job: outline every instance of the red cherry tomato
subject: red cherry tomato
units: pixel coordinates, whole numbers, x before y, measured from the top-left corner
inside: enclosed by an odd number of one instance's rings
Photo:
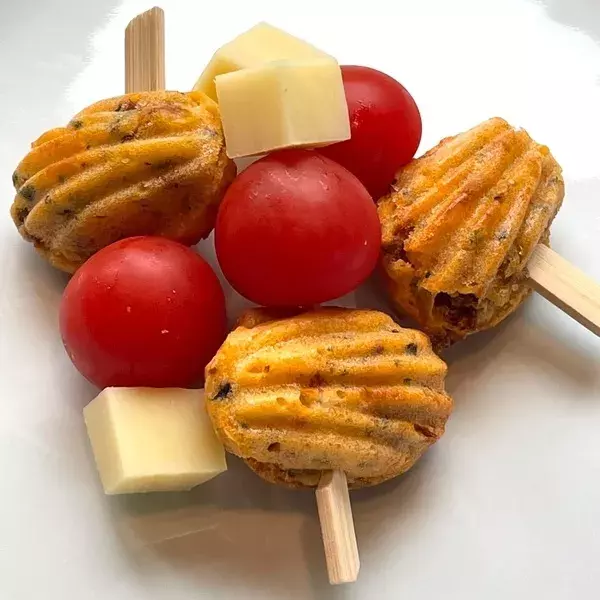
[[[351,128],[351,139],[321,149],[320,152],[341,164],[358,177],[376,200],[387,192],[397,170],[414,156],[421,140],[422,126],[419,110],[413,98],[403,86],[391,77],[374,69],[358,66],[341,66],[346,97],[349,109]]]
[[[333,299],[351,291],[369,275],[375,266],[380,248],[380,227],[374,203],[363,185],[345,168],[316,152],[307,150],[289,150],[272,154],[254,163],[239,175],[227,191],[219,211],[215,231],[215,243],[218,260],[225,275],[233,287],[244,296],[257,303],[270,306],[305,306]]]
[[[116,386],[188,387],[200,379],[204,369],[224,339],[226,328],[224,295],[217,277],[207,263],[191,249],[170,240],[154,237],[134,237],[117,242],[96,253],[77,271],[67,286],[60,307],[60,329],[65,347],[75,366],[87,379],[99,387]]]

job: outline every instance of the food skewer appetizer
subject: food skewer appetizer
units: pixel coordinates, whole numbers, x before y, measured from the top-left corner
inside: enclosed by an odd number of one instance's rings
[[[317,500],[330,582],[334,584],[356,581],[360,565],[346,477],[343,471],[338,470],[332,473],[327,471],[318,485]],[[155,8],[133,19],[126,31],[126,78],[127,92],[140,92],[164,82],[164,15],[161,9]]]
[[[225,448],[268,482],[315,490],[330,583],[354,582],[360,566],[348,489],[378,484],[407,471],[443,433],[453,405],[443,386],[447,368],[424,333],[400,327],[386,314],[366,309],[308,308],[351,292],[372,273],[382,247],[384,269],[395,306],[415,318],[439,348],[498,323],[517,308],[534,287],[595,332],[600,333],[599,288],[548,248],[549,229],[565,194],[561,169],[548,150],[498,117],[450,139],[406,165],[421,141],[421,121],[416,102],[398,82],[375,69],[339,65],[333,56],[262,22],[218,50],[191,93],[165,92],[164,13],[157,7],[133,19],[125,31],[126,95],[94,103],[65,126],[40,136],[12,176],[17,193],[11,212],[19,231],[54,266],[74,274],[63,296],[59,320],[65,348],[81,373],[104,391],[85,408],[85,421],[106,494],[187,490],[225,471]],[[246,298],[270,308],[248,310],[217,352],[226,332],[225,297],[213,269],[190,247],[214,228],[217,259],[226,278]],[[233,158],[266,154],[237,178]],[[402,164],[390,193],[375,203]],[[188,387],[198,384],[204,370],[206,394]],[[154,452],[139,452],[147,444]]]
[[[494,118],[454,137],[443,140],[434,148],[399,171],[391,192],[378,201],[378,210],[382,226],[383,267],[392,301],[399,310],[410,315],[432,336],[439,347],[444,347],[472,333],[493,327],[516,309],[531,292],[531,286],[594,332],[600,335],[600,287],[548,248],[550,226],[563,200],[564,184],[560,167],[546,147],[537,143],[523,130],[516,130],[501,118]]]
[[[444,390],[446,366],[432,351],[429,339],[421,332],[401,328],[388,315],[372,310],[322,308],[285,319],[266,309],[252,309],[242,317],[238,328],[231,333],[206,370],[206,403],[216,431],[227,450],[243,458],[256,473],[268,481],[296,488],[316,488],[331,583],[353,580],[358,569],[358,559],[347,494],[347,483],[354,488],[375,485],[406,472],[442,434],[453,403]]]
[[[59,312],[59,323],[65,349],[80,373],[103,391],[84,408],[84,418],[100,479],[106,494],[187,491],[227,470],[224,447],[217,437],[205,407],[202,390],[188,388],[198,383],[208,362],[224,339],[226,330],[225,298],[217,276],[201,256],[184,245],[163,237],[145,235],[123,239],[98,250],[78,269],[65,288]],[[206,99],[199,95],[200,105],[188,110],[177,105],[186,95],[154,90],[165,79],[159,68],[162,63],[163,14],[159,8],[135,18],[126,31],[127,87],[136,91],[118,99],[130,111],[145,116],[144,127],[151,128],[161,125],[180,138],[196,138],[206,143],[206,151],[210,155],[210,142],[199,132],[177,131],[176,125],[184,124],[193,113],[202,118],[201,105]],[[170,183],[163,190],[167,197],[171,188],[175,200],[179,183],[186,176],[168,168],[157,184]],[[221,125],[214,105],[208,103],[216,127]],[[134,66],[145,57],[147,49],[151,57],[136,71]],[[203,178],[203,167],[197,164],[192,166]],[[116,201],[111,209],[114,214],[119,208]],[[175,142],[170,151],[180,147]]]
[[[131,73],[132,59],[142,59],[138,46],[128,43],[128,94],[95,103],[77,114],[67,126],[51,130],[42,135],[16,169],[13,178],[17,194],[11,209],[12,217],[22,236],[56,267],[72,273],[98,250],[123,238],[139,235],[158,235],[191,245],[208,236],[213,228],[218,206],[226,189],[236,175],[235,163],[226,156],[223,132],[216,103],[199,92],[182,93],[139,89],[140,82],[155,85],[161,82],[161,62],[142,61],[139,75]],[[159,42],[152,49],[152,58],[158,57]],[[161,14],[157,8],[150,16]]]

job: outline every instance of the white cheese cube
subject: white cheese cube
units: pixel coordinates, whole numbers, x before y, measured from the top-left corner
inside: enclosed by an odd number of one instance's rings
[[[327,60],[313,60],[304,62],[281,61],[253,69],[246,69],[218,76],[216,82],[218,99],[225,136],[227,153],[230,158],[256,155],[279,149],[295,147],[316,147],[350,139],[350,128],[349,117],[340,68],[337,63]]]
[[[204,405],[204,390],[134,388],[106,388],[84,410],[84,418],[99,474],[106,494],[188,490],[227,470],[224,448],[217,438]]]
[[[308,60],[317,58],[334,60],[332,57],[304,41],[264,22],[258,24],[223,46],[216,52],[196,83],[194,89],[205,93],[214,100],[217,100],[214,81],[216,76],[241,69],[258,67],[269,62],[279,60]]]

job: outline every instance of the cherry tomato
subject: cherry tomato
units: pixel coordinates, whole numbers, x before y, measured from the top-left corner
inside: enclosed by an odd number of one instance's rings
[[[226,330],[225,301],[219,281],[209,265],[194,251],[178,243],[158,237],[134,237],[117,242],[103,249],[89,259],[75,274],[68,284],[61,302],[59,320],[64,345],[76,368],[90,381],[99,387],[116,386],[187,387],[200,379],[206,366],[224,339]]]
[[[219,210],[215,231],[215,243],[218,260],[227,279],[240,294],[257,303],[270,306],[306,306],[333,299],[351,291],[367,278],[375,266],[380,248],[380,227],[374,203],[364,186],[345,168],[316,152],[307,150],[288,150],[272,154],[254,163],[239,175],[229,188]]]
[[[358,66],[341,66],[342,74],[351,123],[351,139],[321,149],[320,152],[343,165],[359,178],[376,200],[387,192],[397,170],[412,159],[420,143],[422,131],[421,117],[417,106],[412,97],[402,85],[388,75],[374,69]]]

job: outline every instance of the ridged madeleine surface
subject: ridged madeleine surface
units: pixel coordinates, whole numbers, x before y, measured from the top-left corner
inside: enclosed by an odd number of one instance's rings
[[[228,185],[235,175],[235,165],[225,154],[224,140],[217,105],[200,92],[183,93],[158,91],[132,94],[100,101],[77,114],[67,126],[48,131],[36,141],[13,175],[13,182],[18,193],[11,209],[13,219],[23,237],[31,242],[56,267],[71,273],[99,249],[122,238],[138,235],[159,235],[192,245],[207,236],[213,227],[218,205]]]
[[[377,484],[404,472],[441,436],[453,403],[444,390],[446,366],[432,351],[429,339],[421,332],[401,328],[388,316],[377,311],[327,308],[283,318],[261,309],[248,312],[238,328],[232,332],[207,368],[206,385],[207,406],[217,432],[228,451],[241,457],[262,477],[270,481],[295,487],[316,486],[324,470],[343,469],[352,488]]]
[[[382,227],[383,265],[391,297],[397,308],[413,317],[440,345],[447,345],[472,333],[494,326],[516,309],[531,291],[526,282],[526,264],[537,243],[548,243],[550,226],[563,200],[564,186],[560,167],[546,147],[533,141],[524,130],[517,130],[500,118],[493,118],[464,133],[444,140],[422,157],[411,162],[399,172],[391,193],[379,200],[378,209]]]

